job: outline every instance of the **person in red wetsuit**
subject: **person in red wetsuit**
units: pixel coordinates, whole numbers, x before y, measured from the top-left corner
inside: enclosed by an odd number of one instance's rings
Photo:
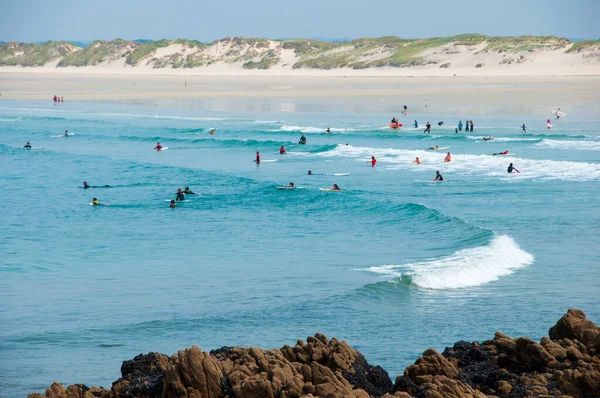
[[[162,150],[163,147],[162,146],[159,141],[158,143],[157,141],[157,144],[155,148],[152,148],[158,151]]]
[[[256,153],[256,159],[253,161],[256,162],[258,165],[260,162],[260,155],[258,151]]]
[[[54,103],[57,103],[57,96],[55,95],[53,99]]]
[[[280,149],[280,154],[286,154],[285,148],[283,144]]]
[[[377,163],[377,161],[374,156],[372,156],[371,161],[372,167],[375,167]]]

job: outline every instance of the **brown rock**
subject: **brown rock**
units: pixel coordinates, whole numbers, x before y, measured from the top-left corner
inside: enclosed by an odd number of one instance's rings
[[[567,313],[549,330],[549,335],[552,340],[571,339],[571,340],[576,339],[586,345],[590,343],[595,344],[597,339],[600,334],[600,327],[596,326],[593,322],[587,320],[584,312],[576,309],[569,309]]]
[[[512,389],[512,388],[511,384],[504,380],[500,380],[497,387],[497,390],[500,395],[507,396],[511,393]]]

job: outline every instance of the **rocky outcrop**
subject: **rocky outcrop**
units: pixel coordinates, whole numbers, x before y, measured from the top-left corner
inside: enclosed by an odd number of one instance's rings
[[[493,339],[482,343],[461,341],[441,353],[431,348],[392,383],[388,375],[381,367],[370,365],[361,354],[342,341],[319,334],[280,349],[264,350],[257,348],[224,347],[207,353],[195,346],[181,351],[170,357],[156,353],[141,355],[123,363],[121,369],[122,377],[115,381],[110,390],[78,384],[66,388],[55,382],[43,394],[30,394],[29,398],[87,398],[146,397],[235,398],[350,397],[417,398],[552,397],[600,397],[600,328],[586,318],[582,311],[570,309],[539,343],[525,337],[511,338],[497,331]]]

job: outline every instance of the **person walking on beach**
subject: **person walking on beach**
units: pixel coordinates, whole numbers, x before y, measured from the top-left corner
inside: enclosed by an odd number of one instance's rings
[[[459,121],[458,128],[458,130],[462,132],[463,126],[462,121]]]
[[[65,97],[61,96],[61,103],[64,103],[64,98]]]
[[[444,160],[445,163],[450,162],[452,161],[451,157],[451,153],[449,152],[448,152]]]
[[[525,133],[527,132],[526,127],[526,125],[524,124],[522,124],[522,132]]]
[[[431,131],[431,125],[428,121],[426,124],[426,130],[425,128],[424,133],[430,133]]]
[[[436,182],[437,181],[442,181],[444,180],[442,176],[439,171],[436,171],[436,175],[434,179],[432,181]]]
[[[516,169],[513,165],[513,163],[510,163],[509,167],[507,169],[508,173],[520,173],[520,171]]]

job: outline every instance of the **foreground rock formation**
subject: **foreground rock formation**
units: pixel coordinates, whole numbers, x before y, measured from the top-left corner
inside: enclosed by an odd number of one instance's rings
[[[30,394],[28,398],[83,398],[144,397],[237,398],[345,397],[366,398],[370,397],[399,398],[422,397],[430,398],[457,397],[600,397],[600,328],[586,318],[582,310],[570,309],[539,343],[525,337],[513,339],[497,331],[493,339],[482,343],[461,341],[440,353],[430,348],[393,383],[382,367],[369,365],[364,357],[345,343],[334,338],[330,340],[321,334],[309,337],[305,343],[300,340],[292,347],[287,345],[280,349],[264,350],[257,348],[226,347],[207,353],[195,346],[181,351],[170,357],[157,353],[149,353],[124,362],[121,368],[122,377],[114,382],[110,390],[78,384],[66,388],[55,382],[43,394]]]

